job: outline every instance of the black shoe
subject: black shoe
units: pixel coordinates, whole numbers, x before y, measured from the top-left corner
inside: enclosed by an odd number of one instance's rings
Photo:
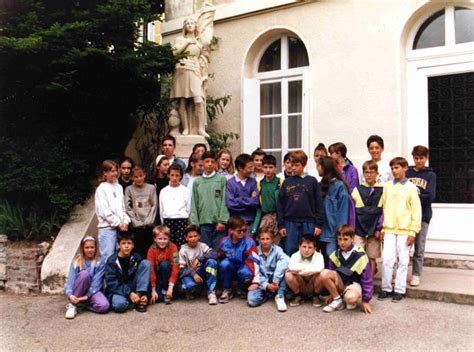
[[[377,299],[382,301],[385,300],[389,299],[392,294],[390,293],[392,292],[385,291],[381,291],[378,296]]]
[[[403,299],[403,295],[399,293],[397,293],[395,292],[392,297],[392,302],[396,302],[395,303],[399,302]]]
[[[141,312],[142,313],[146,312],[147,308],[147,305],[145,304],[137,304],[139,305],[135,305],[135,308],[137,312]]]

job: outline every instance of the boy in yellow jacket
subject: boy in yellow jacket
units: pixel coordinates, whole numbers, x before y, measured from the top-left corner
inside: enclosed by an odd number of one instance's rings
[[[417,187],[406,178],[406,173],[408,170],[408,164],[407,160],[401,157],[396,157],[389,162],[394,179],[385,183],[382,198],[384,220],[381,239],[384,241],[382,256],[383,271],[382,280],[382,290],[377,298],[380,300],[386,300],[391,296],[393,302],[399,302],[405,293],[406,289],[410,247],[412,246],[415,240],[416,233],[420,232],[421,224],[421,204],[419,199]],[[392,279],[393,269],[398,256],[398,267],[396,275],[394,291],[392,296]]]

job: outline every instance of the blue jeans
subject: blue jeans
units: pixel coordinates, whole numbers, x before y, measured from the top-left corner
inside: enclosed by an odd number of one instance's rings
[[[237,277],[238,282],[242,288],[246,284],[253,278],[253,274],[247,265],[243,264],[237,264],[232,262],[226,258],[219,263],[219,273],[221,280],[222,287],[225,289],[231,289],[232,285],[232,281],[234,277]]]
[[[301,222],[285,221],[285,226],[287,234],[285,241],[285,253],[289,256],[298,251],[300,238],[306,235],[313,235],[314,233],[315,224],[308,222]]]
[[[222,238],[226,236],[226,230],[217,232],[216,229],[216,224],[202,224],[203,225],[200,225],[201,239],[201,243],[202,242],[206,244],[210,247],[215,250],[217,250],[219,244]]]
[[[124,283],[129,286],[131,292],[134,292],[142,294],[147,294],[149,289],[151,266],[150,262],[147,260],[142,260],[138,266],[138,267],[132,282]],[[130,303],[129,298],[115,293],[112,297],[111,304],[112,309],[117,312],[124,312],[128,307]]]
[[[248,292],[247,301],[248,305],[251,307],[256,307],[262,304],[267,300],[269,295],[267,291],[260,287],[255,290],[251,291]],[[284,276],[279,283],[279,289],[277,293],[278,294],[283,294],[283,296],[285,291],[286,293],[287,285]],[[270,276],[269,281],[270,283],[273,282],[271,277]]]
[[[115,252],[117,245],[117,234],[118,232],[116,228],[108,227],[104,228],[99,228],[98,231],[99,250],[102,257],[105,261],[109,257]]]
[[[420,232],[416,235],[415,240],[415,244],[414,248],[415,248],[413,256],[413,269],[412,274],[416,276],[421,276],[423,267],[424,259],[425,246],[427,234],[428,233],[429,223],[425,222],[422,222]]]
[[[154,268],[156,275],[157,279],[156,286],[156,291],[158,295],[158,299],[159,301],[163,301],[164,300],[164,296],[162,292],[164,290],[165,292],[168,288],[169,282],[170,275],[171,277],[172,266],[170,262],[165,260],[160,263]]]
[[[210,258],[203,262],[196,272],[203,280],[206,284],[208,293],[213,292],[215,289],[217,281],[217,261]],[[181,278],[182,282],[182,286],[185,291],[190,291],[194,290],[197,286],[197,284],[192,276],[185,276]]]

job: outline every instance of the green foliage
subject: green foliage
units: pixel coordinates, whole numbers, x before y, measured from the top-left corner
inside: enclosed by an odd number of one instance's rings
[[[171,73],[176,63],[170,45],[159,46],[151,43],[138,44],[138,24],[156,19],[159,15],[158,1],[150,0],[67,1],[47,0],[27,0],[20,2],[10,2],[0,10],[0,143],[0,162],[3,168],[0,178],[0,198],[3,202],[0,211],[3,221],[1,227],[10,236],[39,236],[52,231],[66,218],[74,205],[82,202],[91,194],[96,168],[101,160],[120,157],[137,124],[137,116],[152,112],[159,103],[161,87],[159,77]]]
[[[239,134],[232,132],[218,132],[211,128],[206,128],[207,132],[210,136],[206,139],[208,143],[211,150],[218,151],[221,149],[228,148],[232,145],[232,140],[239,138]],[[226,95],[221,97],[216,97],[208,96],[206,100],[206,106],[208,118],[210,122],[215,121],[224,111],[224,109],[231,100],[231,95]]]

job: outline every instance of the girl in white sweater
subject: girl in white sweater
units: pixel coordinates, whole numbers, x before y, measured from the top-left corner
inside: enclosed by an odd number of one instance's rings
[[[159,199],[159,206],[161,222],[169,228],[171,234],[170,239],[178,248],[186,242],[184,235],[184,231],[187,225],[191,207],[191,198],[189,190],[184,186],[180,184],[183,174],[182,169],[177,165],[172,165],[169,170],[169,185],[161,191]]]
[[[118,231],[127,231],[130,220],[125,210],[122,186],[118,182],[118,166],[113,160],[104,160],[101,165],[101,178],[103,182],[98,187],[95,194],[95,209],[98,220],[98,236],[100,253],[105,260],[115,252],[117,240],[116,239]]]

